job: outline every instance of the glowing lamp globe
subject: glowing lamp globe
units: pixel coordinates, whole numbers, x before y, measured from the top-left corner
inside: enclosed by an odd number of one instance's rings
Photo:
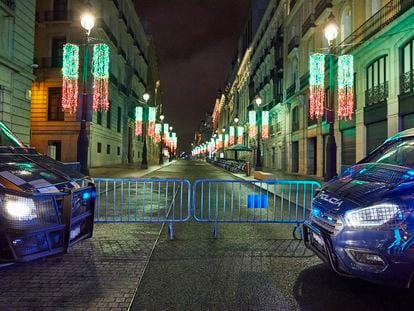
[[[144,93],[143,96],[144,101],[147,102],[149,100],[150,96],[148,93]]]
[[[255,103],[258,105],[256,106],[260,106],[262,103],[262,98],[258,96],[257,98],[256,96]]]
[[[81,17],[81,25],[88,33],[89,34],[92,29],[93,28],[95,23],[95,19],[93,15],[90,13],[84,13]]]
[[[332,13],[331,14],[328,19],[328,23],[326,27],[325,28],[324,33],[326,38],[330,43],[337,38],[338,34],[338,26]]]
[[[237,118],[234,118],[234,122],[237,123],[239,122],[239,118],[235,117]]]
[[[162,113],[159,117],[161,121],[163,121],[165,117]]]

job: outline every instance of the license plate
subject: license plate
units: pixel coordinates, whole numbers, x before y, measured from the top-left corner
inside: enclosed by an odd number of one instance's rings
[[[312,232],[312,239],[318,244],[323,247],[324,247],[324,243],[325,245],[323,238],[318,234],[314,232]]]
[[[80,226],[78,226],[74,228],[70,231],[70,240],[72,240],[76,238],[78,235],[79,237],[80,231]]]

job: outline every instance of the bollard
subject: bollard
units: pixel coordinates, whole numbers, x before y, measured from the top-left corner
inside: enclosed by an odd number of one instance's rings
[[[250,162],[246,162],[245,170],[246,176],[250,176],[251,174]]]

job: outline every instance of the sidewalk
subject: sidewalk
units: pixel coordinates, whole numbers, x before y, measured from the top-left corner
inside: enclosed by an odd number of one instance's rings
[[[119,164],[108,166],[102,167],[90,168],[90,177],[101,178],[140,178],[144,176],[160,169],[168,166],[176,162],[176,160],[170,161],[166,160],[163,165],[149,165],[148,169],[140,169],[140,163],[128,164]]]

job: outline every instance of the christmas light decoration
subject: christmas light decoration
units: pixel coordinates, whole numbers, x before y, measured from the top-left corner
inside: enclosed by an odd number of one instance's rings
[[[262,129],[261,136],[263,140],[265,140],[269,138],[269,112],[267,111],[262,111]]]
[[[255,138],[256,134],[256,111],[249,111],[249,138]]]
[[[163,129],[164,135],[164,141],[166,145],[168,145],[169,139],[169,125],[170,124],[166,123],[164,125],[164,131]]]
[[[148,107],[148,136],[153,137],[154,137],[155,131],[156,110],[155,108],[156,107]]]
[[[136,136],[140,136],[144,133],[142,133],[143,119],[143,107],[139,106],[138,105],[135,109],[135,134]]]
[[[78,93],[79,61],[79,46],[72,44],[65,44],[63,47],[63,56],[62,77],[63,75],[62,84],[62,111],[68,110],[71,114],[75,113],[77,109]]]
[[[237,136],[238,134],[237,140],[237,144],[243,144],[244,128],[243,126],[239,126],[237,129]]]
[[[109,73],[109,46],[105,44],[101,43],[102,44],[95,44],[93,50],[92,68],[93,80],[93,109],[96,111],[108,111],[109,107],[108,89]]]
[[[325,97],[324,82],[325,58],[325,54],[317,53],[310,56],[310,79],[309,83],[310,87],[310,99],[309,114],[311,119],[317,118],[323,115],[324,109],[324,95]]]
[[[235,141],[235,128],[234,126],[230,126],[229,129],[229,143],[230,147],[232,145],[234,145]]]
[[[156,142],[156,144],[161,142],[161,134],[162,124],[158,123],[155,124],[154,142],[155,144]]]
[[[354,78],[353,55],[343,55],[338,57],[338,117],[341,119],[351,119],[353,111],[354,105],[354,99],[353,88]]]
[[[224,134],[224,148],[227,148],[229,145],[229,134]]]

